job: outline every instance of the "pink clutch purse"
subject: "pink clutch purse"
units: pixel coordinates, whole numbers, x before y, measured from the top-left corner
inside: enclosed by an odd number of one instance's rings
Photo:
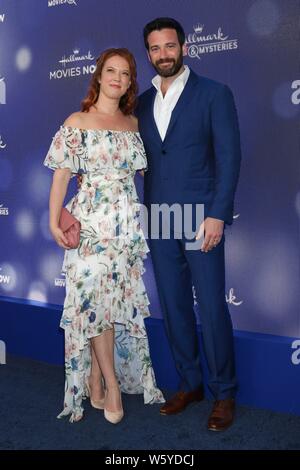
[[[79,245],[81,224],[67,209],[63,207],[61,211],[59,222],[59,226],[63,232],[68,242],[68,246],[71,248],[77,248]]]

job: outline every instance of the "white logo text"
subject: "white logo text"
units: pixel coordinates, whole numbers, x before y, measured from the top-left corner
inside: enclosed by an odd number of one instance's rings
[[[300,104],[300,80],[296,80],[294,81],[293,81],[291,86],[293,90],[294,89],[296,90],[292,93],[291,98],[292,103],[296,105]]]
[[[4,149],[6,147],[6,143],[5,145],[2,139],[0,134],[0,149]]]
[[[293,350],[294,349],[296,350],[292,353],[291,360],[294,365],[299,365],[300,363],[300,339],[296,340],[294,340],[291,346]]]
[[[1,79],[0,77],[0,104],[6,104],[6,86],[5,81],[3,76]]]
[[[9,215],[9,209],[7,207],[3,207],[3,204],[1,204],[0,207],[0,216],[5,216]]]
[[[4,341],[0,340],[0,364],[6,364],[6,346]]]
[[[0,283],[7,284],[11,283],[10,282],[10,278],[11,280],[10,276],[6,275],[4,275],[0,274]],[[3,268],[0,268],[0,272],[2,269]]]
[[[238,43],[237,39],[229,39],[228,40],[229,36],[224,34],[221,27],[218,28],[217,32],[210,34],[202,35],[204,25],[197,24],[199,25],[194,26],[194,32],[187,35],[186,42],[188,56],[192,58],[196,58],[201,59],[200,55],[207,53],[218,52],[230,50],[238,48]]]
[[[228,296],[227,295],[225,296],[226,298],[227,303],[237,306],[241,305],[244,302],[242,301],[236,301],[236,296],[234,294],[234,289],[232,288],[230,288]]]
[[[61,5],[66,4],[73,5],[77,6],[76,0],[48,0],[48,7],[52,7]]]

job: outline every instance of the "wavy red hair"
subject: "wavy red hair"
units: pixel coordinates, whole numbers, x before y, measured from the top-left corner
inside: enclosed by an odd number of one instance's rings
[[[92,76],[88,91],[86,96],[81,103],[81,111],[86,112],[95,104],[98,98],[100,89],[99,79],[101,75],[105,62],[110,58],[117,55],[123,58],[128,62],[130,73],[130,78],[131,84],[125,95],[122,96],[120,100],[120,108],[124,115],[128,115],[132,114],[135,108],[138,90],[137,78],[136,63],[134,57],[128,49],[124,48],[111,48],[104,51],[98,58],[96,62],[96,69]]]

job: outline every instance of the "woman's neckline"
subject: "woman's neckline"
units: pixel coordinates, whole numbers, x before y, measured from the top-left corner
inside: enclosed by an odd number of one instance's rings
[[[87,131],[94,132],[98,131],[101,132],[109,132],[122,133],[126,133],[139,134],[139,131],[124,130],[108,129],[101,129],[103,128],[94,129],[80,128],[72,126],[61,125],[61,128],[78,130],[80,131],[84,131],[89,132]]]

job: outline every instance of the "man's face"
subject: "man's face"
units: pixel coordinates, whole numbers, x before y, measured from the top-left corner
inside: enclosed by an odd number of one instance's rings
[[[178,39],[176,30],[167,28],[160,31],[156,30],[150,33],[148,37],[149,48],[148,57],[158,74],[162,77],[171,77],[177,74],[183,64],[183,55],[186,55],[185,46],[180,46]]]

